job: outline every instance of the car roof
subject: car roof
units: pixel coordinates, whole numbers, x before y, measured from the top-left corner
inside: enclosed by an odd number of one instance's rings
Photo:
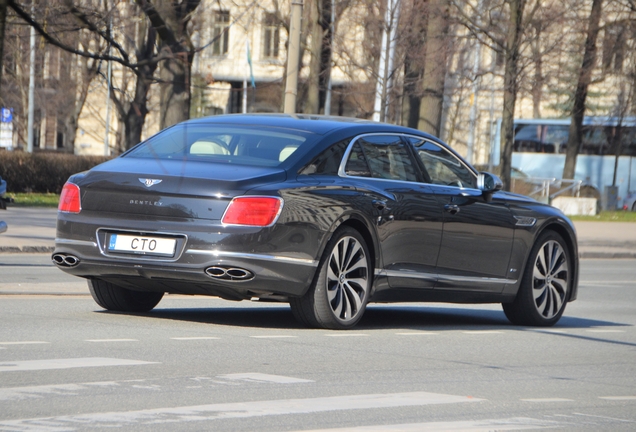
[[[328,134],[332,132],[349,130],[354,133],[365,132],[387,132],[412,134],[429,138],[435,138],[428,134],[415,129],[362,119],[333,116],[302,114],[284,114],[234,114],[211,116],[190,120],[186,123],[195,124],[225,124],[264,127],[273,127],[291,129],[322,135]]]

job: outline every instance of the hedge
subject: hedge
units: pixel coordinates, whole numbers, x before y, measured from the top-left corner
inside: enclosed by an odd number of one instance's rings
[[[38,153],[30,154],[25,152],[0,150],[0,177],[7,181],[7,191],[18,193],[26,192],[49,193],[60,193],[66,180],[73,174],[87,170],[109,159],[103,156],[77,156],[69,154],[53,153]]]

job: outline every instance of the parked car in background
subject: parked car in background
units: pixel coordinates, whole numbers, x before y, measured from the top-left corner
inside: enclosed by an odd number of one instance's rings
[[[631,192],[624,198],[623,203],[623,208],[626,210],[636,211],[636,192]]]
[[[210,295],[232,300],[258,300],[288,302],[295,317],[306,326],[336,329],[349,329],[359,322],[369,302],[437,301],[463,303],[501,303],[508,319],[516,324],[550,326],[561,318],[567,302],[576,300],[579,271],[577,241],[573,225],[559,210],[520,195],[503,192],[500,179],[491,173],[479,173],[439,139],[417,130],[361,120],[299,115],[230,115],[193,120],[170,127],[113,160],[69,178],[61,193],[53,262],[64,272],[87,279],[92,298],[106,310],[136,312],[153,310],[165,293]]]

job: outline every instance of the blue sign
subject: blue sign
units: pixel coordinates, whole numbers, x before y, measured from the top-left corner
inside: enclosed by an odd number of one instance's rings
[[[8,123],[12,122],[13,118],[13,109],[9,108],[1,108],[0,113],[0,122],[4,123]]]

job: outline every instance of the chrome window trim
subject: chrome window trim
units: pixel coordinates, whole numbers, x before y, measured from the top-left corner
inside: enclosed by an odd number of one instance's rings
[[[217,250],[189,249],[184,252],[187,253],[201,255],[211,255],[217,257],[221,257],[245,259],[268,261],[287,262],[293,264],[304,265],[314,267],[318,267],[318,261],[310,259],[297,258],[275,255],[257,254],[234,252],[221,251]]]
[[[406,138],[410,137],[429,142],[447,151],[449,151],[439,144],[429,139],[414,135],[403,133],[386,132],[382,133],[375,132],[373,133],[361,134],[354,137],[348,145],[345,151],[338,170],[338,176],[342,178],[362,179],[369,180],[387,182],[405,183],[438,187],[451,187],[457,190],[474,190],[482,193],[481,189],[477,188],[473,188],[442,185],[424,182],[414,182],[406,180],[400,180],[376,178],[372,177],[352,176],[345,173],[346,165],[353,147],[357,141],[361,138],[369,136],[385,136],[389,135],[398,136],[402,138]],[[479,180],[479,175],[461,159],[456,156],[453,152],[448,152],[452,155],[457,158],[461,165],[465,167],[471,173],[475,176],[475,184],[478,184]]]

